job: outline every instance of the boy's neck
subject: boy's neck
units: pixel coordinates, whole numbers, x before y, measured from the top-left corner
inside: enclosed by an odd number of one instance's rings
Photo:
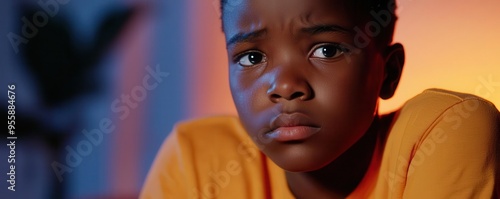
[[[356,142],[353,146],[335,160],[328,165],[318,170],[310,172],[286,172],[286,177],[290,190],[296,198],[345,198],[359,185],[370,165],[376,144],[378,135],[385,134],[391,124],[393,113],[383,117],[376,116],[369,129],[362,138]]]

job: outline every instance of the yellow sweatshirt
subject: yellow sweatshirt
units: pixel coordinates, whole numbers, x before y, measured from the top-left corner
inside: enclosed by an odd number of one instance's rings
[[[400,109],[396,112],[389,134],[379,136],[374,154],[368,170],[361,182],[347,198],[364,198],[387,199],[479,198],[483,199],[497,198],[500,194],[500,114],[493,104],[476,96],[437,89],[429,89],[411,99]],[[294,198],[288,188],[284,171],[262,154],[247,135],[237,117],[212,117],[178,124],[163,144],[149,173],[140,196],[143,199],[169,198],[176,199],[208,199],[213,198],[226,199],[285,199]]]

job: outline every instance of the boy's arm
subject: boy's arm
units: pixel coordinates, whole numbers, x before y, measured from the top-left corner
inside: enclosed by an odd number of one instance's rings
[[[192,154],[190,151],[187,139],[182,139],[182,136],[175,129],[168,137],[161,147],[157,155],[149,172],[141,192],[140,197],[142,199],[171,198],[193,198],[189,195],[190,191],[189,188],[195,189],[195,187],[193,178],[192,165],[190,154]]]
[[[494,198],[499,189],[500,161],[500,141],[499,112],[489,103],[480,99],[468,99],[454,105],[444,112],[442,116],[431,125],[429,133],[414,148],[407,175],[403,198]]]

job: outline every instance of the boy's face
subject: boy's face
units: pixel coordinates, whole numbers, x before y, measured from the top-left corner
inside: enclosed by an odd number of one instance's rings
[[[353,27],[359,26],[362,30],[360,15],[352,11],[348,1],[320,0],[301,1],[297,0],[244,0],[237,5],[230,0],[224,8],[224,24],[229,62],[230,89],[241,120],[247,131],[262,151],[284,170],[299,172],[316,170],[333,161],[350,147],[367,131],[376,115],[378,99],[385,73],[384,68],[385,62],[380,49],[375,47],[374,41],[364,48],[355,48]]]

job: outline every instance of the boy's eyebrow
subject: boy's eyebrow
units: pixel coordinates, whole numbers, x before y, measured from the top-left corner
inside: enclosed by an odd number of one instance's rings
[[[345,34],[349,34],[352,32],[348,30],[348,29],[338,25],[332,24],[330,25],[316,25],[309,27],[302,28],[301,31],[310,34],[316,34],[328,32],[340,32]],[[236,43],[247,42],[259,37],[263,35],[267,32],[265,28],[260,30],[254,31],[246,33],[241,32],[233,36],[227,41],[227,45],[225,46],[230,46]]]
[[[316,34],[328,32],[340,32],[346,34],[350,34],[351,32],[350,30],[341,26],[333,24],[329,24],[331,25],[316,25],[309,27],[302,28],[301,31],[310,34]]]
[[[225,46],[229,46],[232,45],[236,43],[247,42],[256,38],[260,37],[266,33],[267,32],[265,29],[261,29],[261,30],[254,31],[246,33],[243,33],[241,32],[233,36],[227,41],[227,45]]]

